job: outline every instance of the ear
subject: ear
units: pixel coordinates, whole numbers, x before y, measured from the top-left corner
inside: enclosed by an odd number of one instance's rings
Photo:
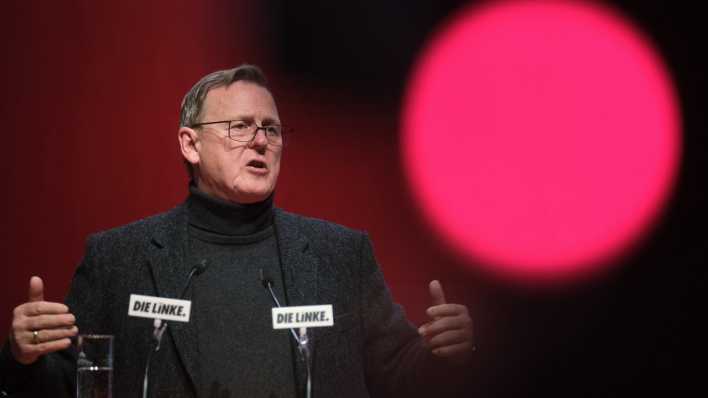
[[[198,150],[199,138],[198,134],[194,129],[187,127],[180,127],[178,131],[178,139],[181,152],[186,161],[187,161],[193,165],[198,165],[200,158]]]

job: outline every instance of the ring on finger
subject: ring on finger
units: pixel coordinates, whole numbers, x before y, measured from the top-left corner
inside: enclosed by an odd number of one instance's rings
[[[32,341],[35,345],[39,344],[39,331],[35,330],[36,331],[32,331]]]

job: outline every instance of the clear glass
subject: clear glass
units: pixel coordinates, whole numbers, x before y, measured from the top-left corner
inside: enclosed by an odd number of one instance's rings
[[[207,125],[227,123],[227,133],[229,138],[235,141],[242,142],[249,142],[253,140],[257,134],[259,130],[263,130],[269,144],[277,146],[282,146],[284,142],[284,133],[290,130],[283,126],[278,124],[271,124],[264,126],[259,126],[255,123],[241,120],[225,120],[221,121],[216,121],[197,123],[190,125],[191,129]]]
[[[263,130],[269,143],[276,145],[282,145],[282,127],[276,124],[264,126],[259,126],[254,123],[251,123],[239,120],[229,121],[228,132],[230,138],[235,141],[244,142],[250,142],[257,134],[259,130]]]
[[[112,398],[113,357],[113,344],[114,336],[110,335],[78,335],[78,342],[77,373],[77,398]]]

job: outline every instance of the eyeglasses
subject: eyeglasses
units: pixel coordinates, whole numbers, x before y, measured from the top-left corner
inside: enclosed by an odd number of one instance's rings
[[[226,120],[222,121],[219,121],[196,123],[190,126],[192,128],[200,127],[206,125],[223,123],[227,123],[228,137],[232,140],[240,142],[251,142],[256,136],[259,130],[263,130],[268,143],[274,145],[283,145],[283,136],[285,128],[281,125],[277,124],[272,124],[264,126],[259,126],[255,123],[242,120]]]

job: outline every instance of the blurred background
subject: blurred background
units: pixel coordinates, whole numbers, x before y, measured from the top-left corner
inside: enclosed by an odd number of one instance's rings
[[[705,54],[705,21],[688,2],[622,1],[604,3],[624,14],[652,41],[670,71],[680,100],[683,145],[677,180],[664,210],[634,250],[597,276],[550,287],[539,287],[496,277],[455,252],[429,225],[415,201],[401,159],[401,108],[415,61],[433,34],[459,11],[475,2],[449,0],[361,2],[289,1],[118,1],[3,1],[0,22],[2,102],[0,113],[6,146],[0,164],[7,180],[2,197],[2,286],[0,300],[0,338],[6,338],[13,308],[25,300],[30,275],[43,276],[48,300],[62,300],[83,252],[86,235],[170,209],[186,198],[187,183],[176,141],[179,105],[184,93],[204,74],[246,62],[261,65],[271,81],[283,121],[296,130],[286,148],[276,198],[278,207],[368,231],[390,288],[413,322],[422,324],[429,301],[427,282],[440,278],[450,300],[467,304],[475,321],[481,367],[473,396],[634,396],[655,391],[676,395],[694,388],[705,390],[706,327],[700,325],[705,313],[706,265],[704,227],[706,195]]]

